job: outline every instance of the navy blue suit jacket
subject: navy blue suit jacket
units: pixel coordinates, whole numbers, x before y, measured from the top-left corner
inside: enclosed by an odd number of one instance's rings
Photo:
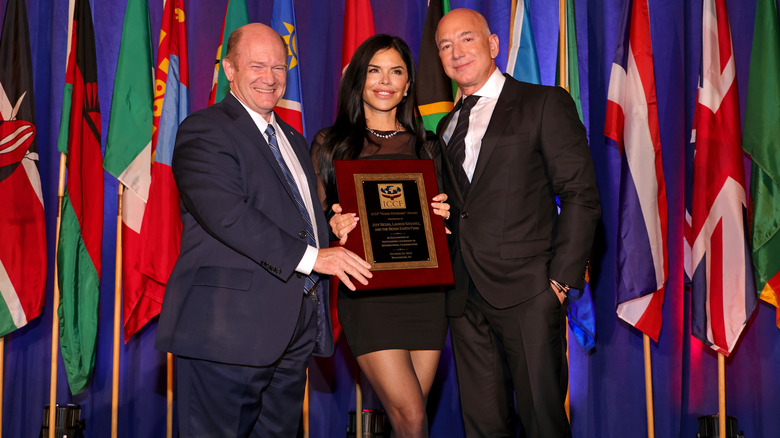
[[[221,102],[190,115],[178,129],[172,165],[173,174],[180,193],[183,228],[181,252],[167,286],[157,331],[156,348],[183,356],[239,365],[266,366],[280,358],[293,335],[304,295],[304,277],[294,271],[307,248],[306,226],[296,206],[290,189],[265,139],[246,110],[231,93]],[[277,122],[292,146],[306,175],[310,193],[316,197],[316,178],[305,138],[277,117]],[[318,326],[320,341],[313,352],[318,355],[330,355],[334,349],[330,321],[326,318]],[[314,213],[321,246],[328,243],[328,229],[324,215],[316,203]],[[328,297],[328,281],[321,281],[322,297]],[[325,298],[325,314],[329,315]]]

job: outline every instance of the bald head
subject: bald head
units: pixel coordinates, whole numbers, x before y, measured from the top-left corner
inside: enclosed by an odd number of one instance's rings
[[[496,68],[494,60],[498,53],[498,36],[490,33],[487,22],[483,16],[477,12],[469,9],[455,9],[446,14],[440,21],[436,33],[436,41],[439,51],[439,55],[446,74],[458,84],[464,94],[469,95],[479,90],[487,81]]]
[[[227,50],[222,63],[226,77],[230,83],[230,90],[242,103],[269,121],[273,109],[284,94],[286,83],[287,62],[288,56],[286,45],[278,33],[268,26],[258,23],[251,23],[237,29],[230,35]]]

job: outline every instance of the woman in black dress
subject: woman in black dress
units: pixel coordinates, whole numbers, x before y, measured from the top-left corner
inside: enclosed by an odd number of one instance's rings
[[[426,139],[426,133],[415,116],[415,72],[411,51],[400,38],[376,34],[367,40],[357,49],[344,73],[340,86],[337,118],[334,126],[318,132],[312,146],[312,154],[319,181],[319,198],[330,219],[331,228],[343,245],[359,220],[355,213],[342,211],[337,198],[333,161],[348,159],[433,159],[438,152],[436,139]],[[434,379],[447,328],[444,306],[444,294],[441,288],[416,288],[392,290],[352,292],[341,286],[338,292],[338,315],[348,343],[362,371],[379,397],[389,417],[396,437],[428,437],[426,400]],[[446,218],[450,215],[445,193],[432,198],[434,213]]]

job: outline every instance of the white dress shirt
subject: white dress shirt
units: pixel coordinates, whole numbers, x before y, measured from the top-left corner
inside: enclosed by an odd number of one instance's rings
[[[487,129],[500,94],[502,90],[506,79],[496,67],[486,83],[477,91],[473,95],[481,97],[472,109],[469,118],[468,130],[465,139],[465,155],[463,167],[468,179],[472,180],[481,147],[481,143]],[[457,123],[460,109],[452,117],[442,136],[443,140],[448,144]]]
[[[264,135],[268,125],[272,125],[276,133],[277,141],[281,154],[294,179],[303,200],[311,221],[314,233],[314,237],[318,247],[320,244],[318,240],[317,224],[315,218],[312,199],[308,184],[308,180],[296,155],[290,143],[286,137],[283,130],[277,124],[275,118],[275,113],[271,113],[271,118],[270,123],[265,120],[259,113],[251,109],[237,98],[237,99],[247,111],[261,133],[267,142],[270,140]],[[312,272],[314,264],[317,258],[318,250],[316,247],[308,246],[301,260],[296,268],[296,271],[308,275]]]

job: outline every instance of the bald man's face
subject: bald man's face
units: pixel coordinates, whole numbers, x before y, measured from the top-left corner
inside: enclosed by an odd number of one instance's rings
[[[438,25],[436,36],[440,59],[447,75],[458,84],[464,94],[469,95],[479,90],[487,81],[495,68],[494,58],[498,53],[498,37],[490,34],[486,25],[477,14],[466,10],[455,10],[444,16]]]
[[[251,27],[244,30],[232,60],[225,58],[223,62],[223,67],[231,89],[238,99],[253,110],[259,113],[269,122],[272,111],[284,94],[286,85],[287,61],[287,52],[278,35],[268,28]]]

